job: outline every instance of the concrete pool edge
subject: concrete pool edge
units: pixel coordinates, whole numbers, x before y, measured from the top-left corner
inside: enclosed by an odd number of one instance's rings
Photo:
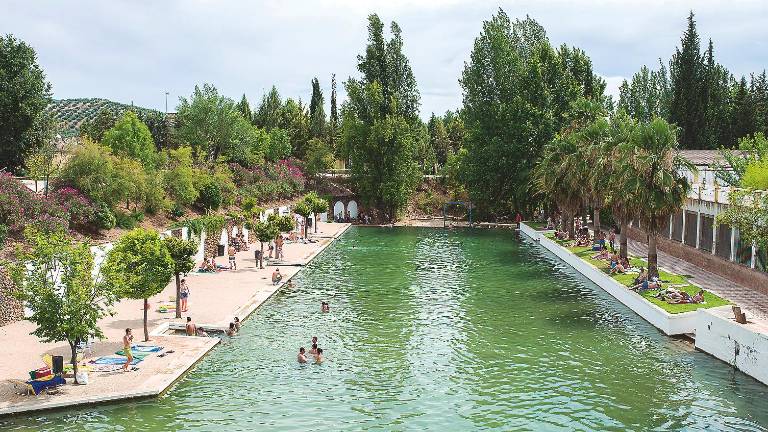
[[[768,324],[759,320],[744,325],[736,323],[728,316],[732,315],[730,306],[703,308],[679,314],[671,314],[646,300],[638,294],[631,291],[592,265],[546,237],[543,233],[532,228],[524,223],[520,223],[520,232],[550,252],[601,288],[666,335],[693,334],[696,349],[711,355],[764,384],[768,385]],[[685,317],[675,319],[676,315]]]
[[[283,282],[275,286],[275,290],[271,290],[265,298],[259,300],[257,295],[252,296],[246,303],[233,312],[233,316],[243,316],[242,321],[246,320],[264,304],[268,300],[284,287],[286,283],[298,274],[304,266],[308,265],[312,261],[336,240],[342,236],[352,225],[347,223],[346,226],[332,236],[322,237],[324,239],[329,239],[329,241],[321,245],[301,261],[301,268],[295,273],[289,277]]]
[[[122,402],[159,397],[170,391],[175,384],[181,380],[222,341],[217,337],[193,337],[167,334],[171,326],[166,322],[154,327],[150,334],[153,338],[168,338],[168,340],[193,340],[199,346],[194,347],[181,358],[181,352],[171,360],[179,359],[172,372],[153,376],[142,382],[136,387],[128,390],[111,392],[104,394],[82,396],[75,399],[40,401],[37,396],[33,396],[21,403],[13,403],[5,402],[0,405],[0,417],[8,417],[43,411],[58,411],[73,407]],[[339,238],[350,228],[351,224],[345,224],[335,234],[322,238],[329,241],[323,243],[302,259],[298,270],[268,292],[255,293],[242,305],[237,308],[235,316],[243,316],[242,321],[245,321],[299,272]],[[219,328],[218,324],[209,324],[199,323],[200,328]]]
[[[643,297],[627,288],[592,265],[548,238],[540,232],[533,229],[522,222],[520,228],[521,232],[538,243],[591,281],[667,335],[695,334],[696,311],[672,314],[649,302]]]

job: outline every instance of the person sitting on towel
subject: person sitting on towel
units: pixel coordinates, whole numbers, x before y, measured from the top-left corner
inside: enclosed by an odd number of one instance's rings
[[[275,269],[272,275],[272,281],[273,285],[277,285],[282,279],[282,275],[280,272],[279,268],[275,268]]]
[[[611,255],[608,251],[605,245],[602,245],[599,253],[592,256],[592,259],[601,260],[608,260],[611,256]]]
[[[610,258],[610,272],[611,274],[618,273],[624,273],[626,272],[626,268],[622,265],[618,256],[616,253],[613,253]]]

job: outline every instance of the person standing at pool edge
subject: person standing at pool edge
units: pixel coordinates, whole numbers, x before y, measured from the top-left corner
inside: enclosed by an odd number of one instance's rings
[[[190,292],[189,288],[186,282],[186,279],[182,279],[180,283],[180,297],[181,303],[180,307],[182,312],[186,312],[188,309],[188,300]]]
[[[272,275],[272,281],[273,285],[276,285],[281,281],[282,277],[279,268],[275,268],[275,269]]]
[[[123,337],[123,341],[124,349],[123,347],[124,354],[126,358],[126,362],[123,366],[123,371],[127,371],[133,360],[131,349],[131,345],[133,340],[132,329],[130,328],[126,328],[125,333]]]
[[[237,270],[236,259],[236,252],[234,247],[230,247],[228,255],[229,255],[229,262],[230,270]]]

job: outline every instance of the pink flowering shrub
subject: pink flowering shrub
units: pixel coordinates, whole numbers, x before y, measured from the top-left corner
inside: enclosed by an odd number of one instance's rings
[[[233,179],[244,197],[253,197],[262,202],[283,199],[292,197],[303,192],[305,185],[305,178],[301,169],[294,160],[288,159],[272,163],[246,168],[236,164],[231,164],[230,168],[233,174]]]
[[[93,221],[96,211],[96,207],[89,198],[76,189],[71,187],[65,187],[56,191],[54,195],[54,199],[57,204],[65,214],[70,224],[83,226]]]
[[[51,191],[47,197],[33,192],[17,180],[7,173],[0,173],[0,225],[6,225],[10,234],[20,234],[26,226],[33,224],[42,230],[69,229],[70,223],[74,225],[85,225],[93,219],[95,208],[91,202],[77,190],[72,188],[65,188],[58,191]]]
[[[35,221],[39,215],[41,207],[41,200],[29,189],[19,181],[15,179],[8,173],[0,173],[0,224],[7,226],[10,233],[17,233],[22,231],[26,225]]]

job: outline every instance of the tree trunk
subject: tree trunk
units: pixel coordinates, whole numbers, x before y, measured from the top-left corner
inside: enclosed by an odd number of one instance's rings
[[[623,223],[620,226],[620,236],[619,234],[620,249],[619,254],[621,258],[628,258],[628,242],[626,234],[627,224]]]
[[[263,258],[264,254],[263,241],[261,241],[260,244],[260,249],[259,266],[260,269],[263,269]]]
[[[569,215],[569,217],[565,220],[567,220],[568,228],[568,233],[569,239],[574,239],[575,237],[575,218]]]
[[[657,242],[655,234],[648,234],[648,278],[657,277],[659,276],[658,269]]]
[[[180,274],[176,272],[175,276],[176,284],[176,299],[175,303],[176,307],[175,317],[177,318],[181,318],[182,317],[180,307]]]
[[[594,229],[594,234],[596,238],[601,231],[600,212],[600,208],[595,208],[594,211],[593,221]]]
[[[315,215],[314,220],[314,230],[315,234],[317,233],[318,223],[318,215]]]
[[[77,377],[78,370],[77,353],[77,346],[79,343],[79,339],[69,343],[71,350],[71,364],[73,365],[74,381],[75,384],[79,384]]]
[[[148,300],[146,297],[144,300],[144,313],[143,318],[144,336],[144,340],[145,342],[149,341],[148,322],[148,313],[149,305]]]

